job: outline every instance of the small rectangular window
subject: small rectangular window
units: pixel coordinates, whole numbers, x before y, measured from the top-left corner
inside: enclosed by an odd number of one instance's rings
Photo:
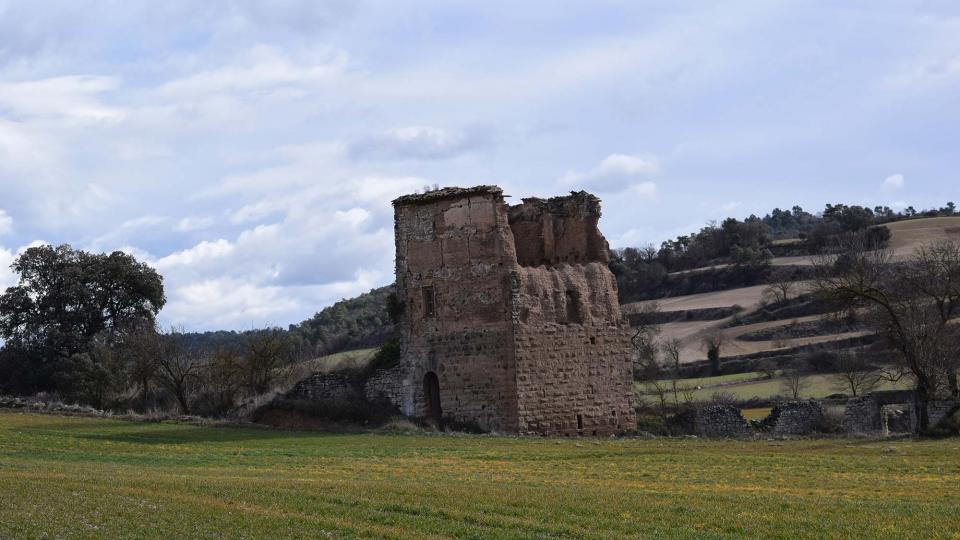
[[[424,316],[426,318],[431,318],[435,316],[435,304],[434,289],[431,287],[424,287],[422,290],[423,294]]]

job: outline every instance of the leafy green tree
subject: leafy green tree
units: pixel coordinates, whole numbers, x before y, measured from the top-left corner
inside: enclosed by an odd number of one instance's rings
[[[73,356],[91,352],[90,347],[95,338],[111,347],[133,328],[153,325],[155,316],[165,303],[162,278],[155,270],[126,253],[93,254],[63,245],[57,247],[46,245],[27,249],[10,266],[20,277],[17,285],[8,288],[0,297],[0,337],[6,341],[5,347],[18,352],[16,361],[32,363],[28,371],[36,373],[33,390],[55,389],[54,373],[60,368],[68,370]],[[96,364],[95,356],[87,355]]]

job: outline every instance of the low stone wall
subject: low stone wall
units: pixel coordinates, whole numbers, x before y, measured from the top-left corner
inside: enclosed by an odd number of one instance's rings
[[[387,402],[399,408],[404,389],[403,382],[398,366],[390,369],[377,370],[364,380],[353,374],[349,376],[342,373],[316,373],[300,381],[285,395],[286,399],[312,401],[324,401],[350,399],[364,399],[373,404]]]
[[[767,418],[763,421],[763,425],[774,434],[781,435],[803,435],[822,430],[824,423],[824,414],[822,405],[816,401],[790,401],[776,404]]]
[[[930,401],[928,404],[928,424],[930,428],[935,428],[951,414],[960,407],[960,401],[954,400],[944,400],[940,401]]]
[[[382,369],[375,372],[368,378],[364,385],[364,394],[367,400],[373,402],[377,402],[385,400],[399,408],[401,407],[404,394],[404,384],[400,365],[389,369]]]
[[[697,409],[695,417],[695,430],[698,435],[706,437],[742,437],[749,436],[752,432],[749,424],[737,408],[726,405],[714,405]]]
[[[855,435],[872,435],[880,433],[882,430],[881,409],[880,404],[874,396],[868,395],[848,400],[844,411],[843,422],[844,429],[847,433]]]
[[[848,400],[844,414],[844,428],[847,433],[855,435],[889,435],[893,433],[909,433],[915,430],[917,421],[912,402],[891,402],[892,398],[910,397],[909,393],[888,395],[877,393]],[[960,406],[960,400],[934,400],[929,402],[927,410],[929,428],[935,428]]]
[[[351,378],[341,374],[333,373],[315,373],[295,385],[285,396],[289,399],[316,401],[347,398],[356,395],[358,391]]]

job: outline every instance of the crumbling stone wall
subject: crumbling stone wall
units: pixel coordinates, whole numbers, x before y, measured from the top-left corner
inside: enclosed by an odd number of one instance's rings
[[[545,200],[537,198],[524,198],[521,204],[509,208],[509,223],[515,239],[518,265],[532,267],[557,265],[561,263],[575,264],[593,262],[609,262],[609,246],[597,227],[600,216],[600,199],[581,190],[566,197],[556,197]]]
[[[913,403],[907,400],[913,398],[912,391],[881,391],[848,400],[844,414],[844,430],[851,434],[884,435],[900,432],[912,432],[916,430],[917,419]],[[932,400],[927,404],[928,426],[934,428],[960,406],[960,400]]]
[[[793,401],[777,403],[773,408],[767,418],[763,420],[763,425],[772,433],[778,435],[806,435],[821,430],[824,423],[824,413],[822,405],[818,401],[810,400],[808,401]]]
[[[401,371],[399,367],[392,368],[378,370],[371,374],[364,384],[363,392],[366,399],[371,402],[377,402],[385,400],[391,403],[400,403],[404,394],[407,390],[405,386]]]
[[[517,389],[519,396],[519,428],[521,432],[574,435],[590,435],[609,434],[634,425],[635,419],[632,407],[632,368],[629,355],[630,337],[627,324],[622,321],[614,278],[603,262],[553,267],[523,267],[518,270],[513,289],[516,349]]]
[[[375,403],[385,400],[391,403],[397,403],[403,395],[405,391],[402,378],[396,368],[378,370],[366,376],[357,373],[327,372],[316,373],[299,382],[289,391],[284,396],[289,399],[315,401],[333,401],[358,398],[363,398],[370,402]]]
[[[927,414],[928,412],[928,424],[931,428],[935,428],[960,407],[960,401],[954,400],[933,400],[928,403]]]
[[[706,437],[732,437],[736,438],[749,436],[752,432],[748,422],[738,408],[727,405],[713,405],[702,407],[696,410],[694,424],[695,430],[698,435]]]
[[[335,400],[352,396],[357,393],[356,386],[351,378],[342,374],[332,373],[316,373],[299,382],[286,394],[286,398],[302,400]]]
[[[875,434],[881,431],[882,427],[880,402],[873,396],[869,395],[848,399],[845,407],[843,419],[843,425],[844,429],[847,433],[856,435],[859,434],[866,435]]]
[[[635,426],[632,398],[629,328],[620,311],[615,280],[607,267],[607,245],[597,228],[600,212],[598,198],[582,192],[546,200],[528,199],[511,208],[504,202],[502,191],[494,186],[449,188],[394,200],[397,256],[397,293],[405,308],[399,328],[402,358],[394,374],[398,383],[376,383],[394,389],[386,393],[409,416],[430,416],[440,409],[444,418],[496,431],[575,435],[604,435]],[[439,408],[434,406],[430,381],[438,380]]]

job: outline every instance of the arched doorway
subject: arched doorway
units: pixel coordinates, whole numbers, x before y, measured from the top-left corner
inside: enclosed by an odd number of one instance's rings
[[[435,422],[439,425],[441,421],[442,413],[440,394],[439,381],[436,373],[430,371],[424,377],[424,393],[426,400],[426,416]]]

